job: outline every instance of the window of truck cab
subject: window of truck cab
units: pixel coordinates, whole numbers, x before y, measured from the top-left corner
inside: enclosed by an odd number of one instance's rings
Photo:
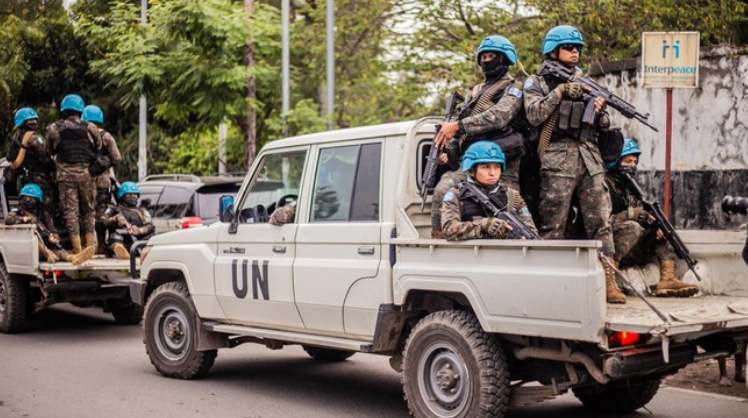
[[[380,222],[382,144],[381,140],[320,146],[317,155],[309,214],[309,223],[336,222]]]
[[[280,199],[287,196],[299,196],[307,157],[307,147],[270,152],[263,155],[261,160],[253,174],[241,205],[242,212],[250,208],[257,208],[259,204],[266,209],[273,210]]]

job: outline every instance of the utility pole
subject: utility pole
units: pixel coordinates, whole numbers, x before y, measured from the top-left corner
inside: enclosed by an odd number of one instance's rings
[[[145,95],[140,97],[139,104],[139,131],[138,154],[138,180],[143,181],[147,175],[147,103]],[[147,23],[147,14],[148,0],[141,0],[141,24],[145,26]]]
[[[331,130],[334,128],[334,103],[335,81],[335,68],[334,49],[335,45],[334,42],[335,38],[334,33],[334,21],[335,17],[334,12],[334,0],[327,0],[327,5],[326,9],[327,15],[326,21],[327,39],[326,81],[327,87],[327,107],[328,129]]]
[[[290,107],[290,88],[289,84],[290,74],[290,49],[289,45],[290,39],[289,31],[290,19],[290,0],[282,0],[281,4],[282,20],[282,112],[283,134],[284,137],[288,136],[287,117]]]
[[[219,124],[218,141],[218,174],[222,175],[226,174],[227,169],[226,164],[226,150],[227,128],[226,122],[225,121]]]
[[[253,104],[256,98],[256,86],[254,77],[250,76],[247,81],[247,99],[250,104],[247,112],[246,123],[245,146],[245,169],[248,171],[257,154],[256,127],[256,116]],[[245,62],[248,68],[253,68],[255,65],[254,42],[254,23],[250,29],[250,37],[245,52]],[[246,12],[251,18],[254,14],[254,0],[244,0]]]

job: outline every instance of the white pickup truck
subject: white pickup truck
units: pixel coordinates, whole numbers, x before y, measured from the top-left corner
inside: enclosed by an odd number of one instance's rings
[[[276,350],[286,345],[301,344],[310,356],[325,361],[342,361],[357,352],[387,355],[393,368],[401,373],[405,396],[411,412],[416,417],[502,417],[507,408],[541,401],[572,390],[586,406],[628,412],[648,404],[663,378],[690,363],[735,353],[740,340],[748,338],[748,272],[740,256],[744,233],[721,231],[682,231],[682,237],[697,260],[703,294],[689,299],[647,299],[654,307],[631,295],[624,306],[605,303],[604,275],[597,241],[519,241],[481,240],[450,242],[430,238],[430,213],[420,213],[419,183],[437,120],[432,118],[411,122],[327,132],[272,142],[262,150],[236,197],[236,209],[222,223],[153,237],[144,248],[139,278],[131,280],[132,301],[145,306],[144,340],[151,362],[162,375],[187,380],[205,375],[213,364],[218,350],[252,341]],[[296,219],[281,226],[269,225],[266,214],[293,201]],[[656,269],[629,269],[628,274],[644,288],[657,282]]]
[[[22,331],[30,315],[53,304],[67,302],[80,307],[100,306],[107,312],[111,312],[117,324],[136,325],[142,320],[142,306],[132,302],[129,296],[129,275],[131,261],[105,258],[97,256],[78,267],[69,262],[39,262],[38,238],[33,225],[4,226],[4,219],[10,208],[4,186],[4,178],[0,180],[0,260],[0,332],[11,333]]]

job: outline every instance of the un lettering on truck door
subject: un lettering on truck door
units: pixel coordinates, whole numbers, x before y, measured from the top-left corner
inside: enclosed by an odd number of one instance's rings
[[[252,295],[253,299],[259,299],[258,287],[263,300],[270,300],[268,284],[269,279],[268,272],[268,260],[262,260],[262,272],[260,269],[258,260],[252,260]],[[244,299],[248,293],[248,264],[249,260],[241,260],[241,282],[239,279],[239,259],[232,260],[232,285],[234,293],[237,298]]]

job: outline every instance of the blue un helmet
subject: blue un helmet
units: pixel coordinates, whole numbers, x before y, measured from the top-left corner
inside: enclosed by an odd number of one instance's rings
[[[491,35],[482,40],[476,52],[476,59],[480,65],[480,55],[485,52],[490,52],[503,53],[511,65],[515,65],[517,61],[517,54],[514,46],[507,38],[497,35]]]
[[[573,26],[561,25],[562,26],[557,26],[548,31],[542,43],[542,51],[543,55],[546,55],[553,51],[561,45],[568,44],[574,44],[580,46],[579,52],[581,56],[582,46],[585,46],[581,32]]]
[[[125,194],[136,194],[140,197],[141,191],[139,186],[135,183],[131,181],[129,181],[122,184],[118,190],[117,195],[117,199],[120,201]]]
[[[22,187],[18,197],[27,196],[38,199],[38,201],[43,201],[43,192],[40,186],[34,183],[29,183]]]
[[[22,127],[23,123],[29,120],[38,119],[38,114],[34,109],[26,107],[28,108],[23,108],[18,110],[15,114],[14,121],[16,127]]]
[[[615,167],[620,161],[624,157],[628,155],[635,155],[638,157],[642,154],[636,142],[633,139],[625,138],[621,153],[619,157],[616,161],[610,162],[606,164],[606,168],[609,170]]]
[[[64,97],[61,103],[60,111],[71,110],[82,113],[85,107],[85,102],[79,95],[71,94]]]
[[[468,147],[463,156],[461,170],[466,173],[478,163],[497,163],[501,165],[502,170],[504,170],[506,159],[504,154],[499,145],[489,141],[478,141]]]
[[[93,122],[103,124],[104,122],[104,114],[101,108],[95,105],[89,105],[84,108],[81,119],[85,122]]]

